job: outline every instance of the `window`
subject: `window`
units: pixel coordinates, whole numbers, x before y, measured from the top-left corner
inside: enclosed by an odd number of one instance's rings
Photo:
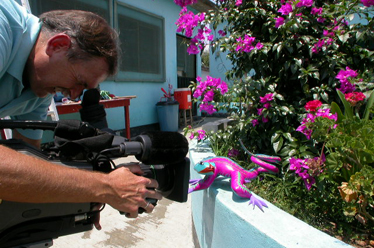
[[[122,53],[122,62],[120,66],[120,70],[117,76],[116,80],[123,81],[165,81],[164,36],[164,21],[162,17],[156,16],[128,6],[121,3],[117,3],[117,18],[116,22],[120,37]]]

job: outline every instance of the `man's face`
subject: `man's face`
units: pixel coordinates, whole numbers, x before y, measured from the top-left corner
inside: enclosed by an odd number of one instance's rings
[[[33,61],[33,65],[31,71],[29,68],[28,78],[30,81],[31,90],[39,97],[44,97],[50,94],[54,94],[57,92],[61,92],[65,95],[69,95],[71,99],[75,99],[81,95],[84,89],[96,88],[100,82],[104,81],[107,78],[108,66],[104,58],[96,58],[86,61],[69,61],[66,55],[67,53],[67,45],[65,43],[66,37],[62,37],[62,40],[56,40],[42,49],[36,51]]]
[[[96,59],[88,61],[83,61],[79,63],[72,63],[66,59],[64,66],[62,65],[43,70],[39,77],[31,84],[31,88],[36,95],[43,98],[49,94],[54,94],[57,92],[62,92],[65,96],[69,95],[71,99],[75,99],[81,95],[84,89],[96,88],[98,84],[106,79],[107,75],[107,65],[104,59]]]

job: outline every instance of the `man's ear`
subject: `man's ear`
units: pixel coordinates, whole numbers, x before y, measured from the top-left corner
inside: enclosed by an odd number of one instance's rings
[[[50,56],[55,52],[67,51],[70,48],[71,44],[71,38],[67,35],[63,33],[59,33],[61,34],[57,34],[48,39],[46,47],[46,53],[49,57]]]

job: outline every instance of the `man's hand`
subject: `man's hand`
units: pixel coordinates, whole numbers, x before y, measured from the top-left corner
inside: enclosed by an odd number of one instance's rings
[[[108,194],[104,196],[106,202],[115,208],[126,213],[126,216],[130,218],[136,218],[138,215],[138,209],[141,208],[145,209],[145,212],[149,213],[153,211],[154,206],[146,201],[146,198],[151,198],[159,200],[162,200],[162,195],[153,189],[158,188],[158,184],[156,180],[143,177],[138,175],[143,173],[138,165],[134,164],[126,167],[121,167],[108,174],[107,182],[110,187]]]

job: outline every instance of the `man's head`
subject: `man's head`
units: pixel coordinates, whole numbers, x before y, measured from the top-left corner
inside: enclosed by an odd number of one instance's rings
[[[42,24],[42,29],[33,51],[31,53],[25,69],[24,79],[28,81],[32,89],[39,97],[43,97],[50,93],[61,91],[65,94],[69,94],[71,98],[75,98],[79,96],[85,88],[94,88],[107,77],[115,74],[118,66],[118,58],[120,53],[117,33],[107,23],[103,18],[93,13],[79,10],[57,10],[44,13],[40,17]]]

